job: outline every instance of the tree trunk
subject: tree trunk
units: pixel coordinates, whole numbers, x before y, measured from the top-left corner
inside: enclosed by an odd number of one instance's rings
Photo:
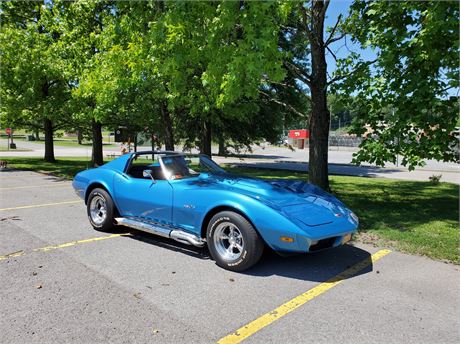
[[[172,122],[171,117],[169,111],[165,102],[164,101],[161,105],[161,115],[164,126],[164,133],[165,149],[167,150],[174,151],[174,138],[173,133]]]
[[[159,143],[158,138],[156,134],[151,134],[151,147],[152,151],[154,151],[157,149],[155,148],[159,146]]]
[[[211,143],[212,139],[211,124],[209,121],[205,121],[204,120],[201,134],[200,145],[200,153],[206,155],[210,157],[212,156],[212,147]]]
[[[310,136],[309,143],[309,181],[325,190],[329,190],[328,169],[328,146],[329,124],[329,112],[327,107],[325,90],[312,90],[311,94],[312,102],[312,112],[309,125]]]
[[[323,10],[324,4],[322,1],[314,1],[312,5],[312,26],[310,43],[311,47],[312,66],[311,81],[310,89],[311,93],[312,111],[309,126],[310,135],[309,156],[309,181],[325,190],[329,190],[328,167],[328,141],[329,131],[330,113],[327,106],[327,65],[325,56],[324,33],[324,19],[325,15]]]
[[[37,128],[35,131],[35,138],[38,142],[40,139],[39,131]]]
[[[51,120],[45,117],[44,122],[45,146],[45,150],[44,159],[46,162],[50,162],[54,163],[56,161],[55,159],[54,152],[53,129],[53,125]]]
[[[77,136],[78,144],[81,145],[82,143],[83,137],[82,130],[78,129],[80,130],[77,130]]]
[[[155,151],[156,136],[153,134],[151,134],[151,148],[152,152]],[[152,154],[152,161],[154,161],[154,154]]]
[[[219,143],[218,150],[218,155],[221,156],[225,156],[227,153],[225,144],[225,140],[223,134],[220,134],[218,138],[218,145]]]
[[[53,131],[54,133],[53,125],[52,121],[45,115],[44,123],[45,145],[45,149],[44,160],[47,162],[55,162],[54,150]],[[42,86],[42,95],[43,99],[47,99],[49,92],[49,85],[46,81]]]
[[[92,119],[92,155],[91,164],[93,167],[97,167],[103,165],[103,151],[102,130],[102,126],[100,122],[95,120],[96,119]]]

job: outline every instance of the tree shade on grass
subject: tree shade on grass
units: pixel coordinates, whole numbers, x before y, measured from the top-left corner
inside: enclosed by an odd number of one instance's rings
[[[458,250],[459,240],[458,222],[459,214],[459,186],[454,184],[442,183],[435,185],[429,182],[399,181],[387,179],[340,176],[331,176],[331,190],[360,217],[360,232],[358,240],[375,244],[391,246],[401,251],[424,255],[436,259],[446,260],[458,264],[460,263]],[[90,161],[82,158],[60,158],[53,164],[44,162],[41,158],[0,158],[0,160],[6,160],[11,168],[31,170],[49,173],[61,177],[71,179],[78,172],[90,166]],[[308,174],[290,171],[247,168],[226,166],[227,171],[257,178],[308,179]]]

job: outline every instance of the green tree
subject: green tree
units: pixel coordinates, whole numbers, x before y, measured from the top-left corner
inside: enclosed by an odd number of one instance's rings
[[[328,143],[330,119],[327,96],[329,87],[341,78],[335,76],[328,78],[327,70],[326,53],[328,52],[335,56],[330,47],[335,42],[339,41],[345,36],[345,32],[341,31],[343,21],[342,16],[338,17],[335,25],[326,31],[325,22],[326,14],[330,1],[312,1],[297,3],[287,3],[285,7],[288,14],[288,20],[283,26],[285,38],[284,48],[288,58],[284,62],[285,67],[296,77],[295,82],[304,85],[305,92],[310,97],[311,111],[309,118],[310,143],[309,148],[309,181],[325,189],[329,189],[328,170]],[[360,61],[354,66],[356,72],[369,63]]]
[[[309,168],[309,180],[325,189],[329,189],[328,172],[328,141],[330,118],[328,95],[339,93],[350,98],[356,119],[354,132],[362,135],[368,126],[374,130],[374,134],[364,139],[355,161],[369,161],[379,164],[396,159],[396,153],[404,156],[403,163],[412,168],[427,158],[454,160],[455,156],[450,148],[456,143],[452,133],[457,115],[457,97],[449,97],[449,91],[458,87],[458,5],[452,2],[392,2],[354,1],[349,18],[345,20],[340,14],[332,27],[325,28],[325,19],[330,0],[297,3],[286,3],[282,5],[288,14],[288,20],[282,25],[285,41],[279,46],[287,54],[283,64],[296,78],[295,83],[303,84],[307,96],[311,97]],[[348,34],[365,48],[373,48],[377,59],[367,60],[354,51],[343,57],[337,57],[332,48]],[[336,69],[330,77],[327,72],[326,53],[335,59]]]
[[[355,158],[356,163],[366,161],[382,165],[386,162],[395,162],[398,154],[403,156],[402,163],[412,169],[419,165],[423,165],[426,158],[447,161],[458,161],[458,154],[452,149],[458,141],[452,133],[458,118],[458,97],[453,95],[456,89],[458,95],[459,79],[459,28],[458,24],[459,12],[458,2],[419,1],[387,2],[355,1],[352,7],[345,28],[362,47],[374,49],[378,57],[372,68],[367,68],[349,78],[345,79],[341,87],[342,92],[356,95],[355,100],[360,109],[354,128],[355,133],[362,135],[368,127],[374,132],[365,138]],[[350,64],[345,64],[342,73],[346,74]]]
[[[283,76],[277,44],[279,20],[278,7],[276,3],[255,2],[177,2],[167,3],[165,15],[156,24],[154,44],[147,60],[156,61],[156,69],[166,82],[168,107],[174,114],[178,132],[186,138],[186,144],[191,147],[197,145],[202,153],[211,155],[212,132],[221,138],[223,133],[237,133],[230,129],[229,122],[246,124],[239,127],[240,133],[248,128],[258,113],[259,87],[267,83],[263,79],[280,80]],[[232,140],[244,139],[242,135],[233,135]],[[245,143],[248,136],[244,135]]]
[[[113,12],[114,8],[112,3],[107,1],[74,1],[70,2],[59,0],[54,0],[53,13],[56,26],[55,30],[60,33],[59,47],[62,58],[67,61],[66,65],[68,73],[69,81],[72,91],[73,126],[80,131],[90,131],[92,142],[92,166],[98,166],[103,164],[102,125],[111,115],[111,111],[103,111],[97,100],[98,93],[103,89],[103,84],[97,85],[90,82],[97,79],[100,56],[107,48],[106,36],[104,32],[112,23]],[[83,84],[87,86],[83,92],[81,89]]]
[[[69,116],[68,103],[70,92],[64,61],[60,58],[58,41],[60,36],[58,32],[54,30],[53,4],[45,2],[2,2],[0,14],[1,27],[0,40],[2,65],[0,69],[1,79],[1,88],[0,92],[2,123],[17,127],[23,127],[37,130],[40,125],[45,134],[45,149],[44,160],[54,162],[53,134],[55,130],[66,125]]]

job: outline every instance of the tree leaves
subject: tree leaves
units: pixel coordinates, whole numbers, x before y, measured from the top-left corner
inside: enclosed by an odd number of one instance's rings
[[[458,161],[457,153],[452,149],[458,141],[452,133],[457,122],[458,110],[458,98],[452,92],[458,85],[459,72],[458,63],[458,17],[459,13],[458,4],[451,2],[367,2],[355,1],[352,6],[350,16],[347,20],[346,26],[352,37],[360,43],[362,47],[370,47],[378,50],[378,58],[375,65],[351,76],[340,85],[343,93],[356,95],[354,101],[361,105],[353,132],[363,135],[362,127],[366,126],[372,132],[367,135],[355,157],[357,163],[367,161],[382,165],[386,162],[396,162],[396,155],[402,155],[402,163],[411,169],[423,164],[424,159],[435,159],[447,161]],[[347,61],[348,65],[357,62],[353,62]]]

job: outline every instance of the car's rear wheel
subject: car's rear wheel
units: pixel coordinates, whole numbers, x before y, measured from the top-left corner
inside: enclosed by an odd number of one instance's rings
[[[92,190],[88,198],[87,205],[87,212],[89,220],[94,229],[101,231],[111,231],[114,227],[114,204],[112,198],[106,190],[99,188],[95,188],[97,189]]]
[[[237,213],[229,211],[223,211],[213,216],[208,225],[207,232],[207,241],[209,250],[211,255],[218,265],[228,270],[241,272],[249,268],[258,262],[262,255],[264,247],[264,243],[250,222],[244,217]]]

